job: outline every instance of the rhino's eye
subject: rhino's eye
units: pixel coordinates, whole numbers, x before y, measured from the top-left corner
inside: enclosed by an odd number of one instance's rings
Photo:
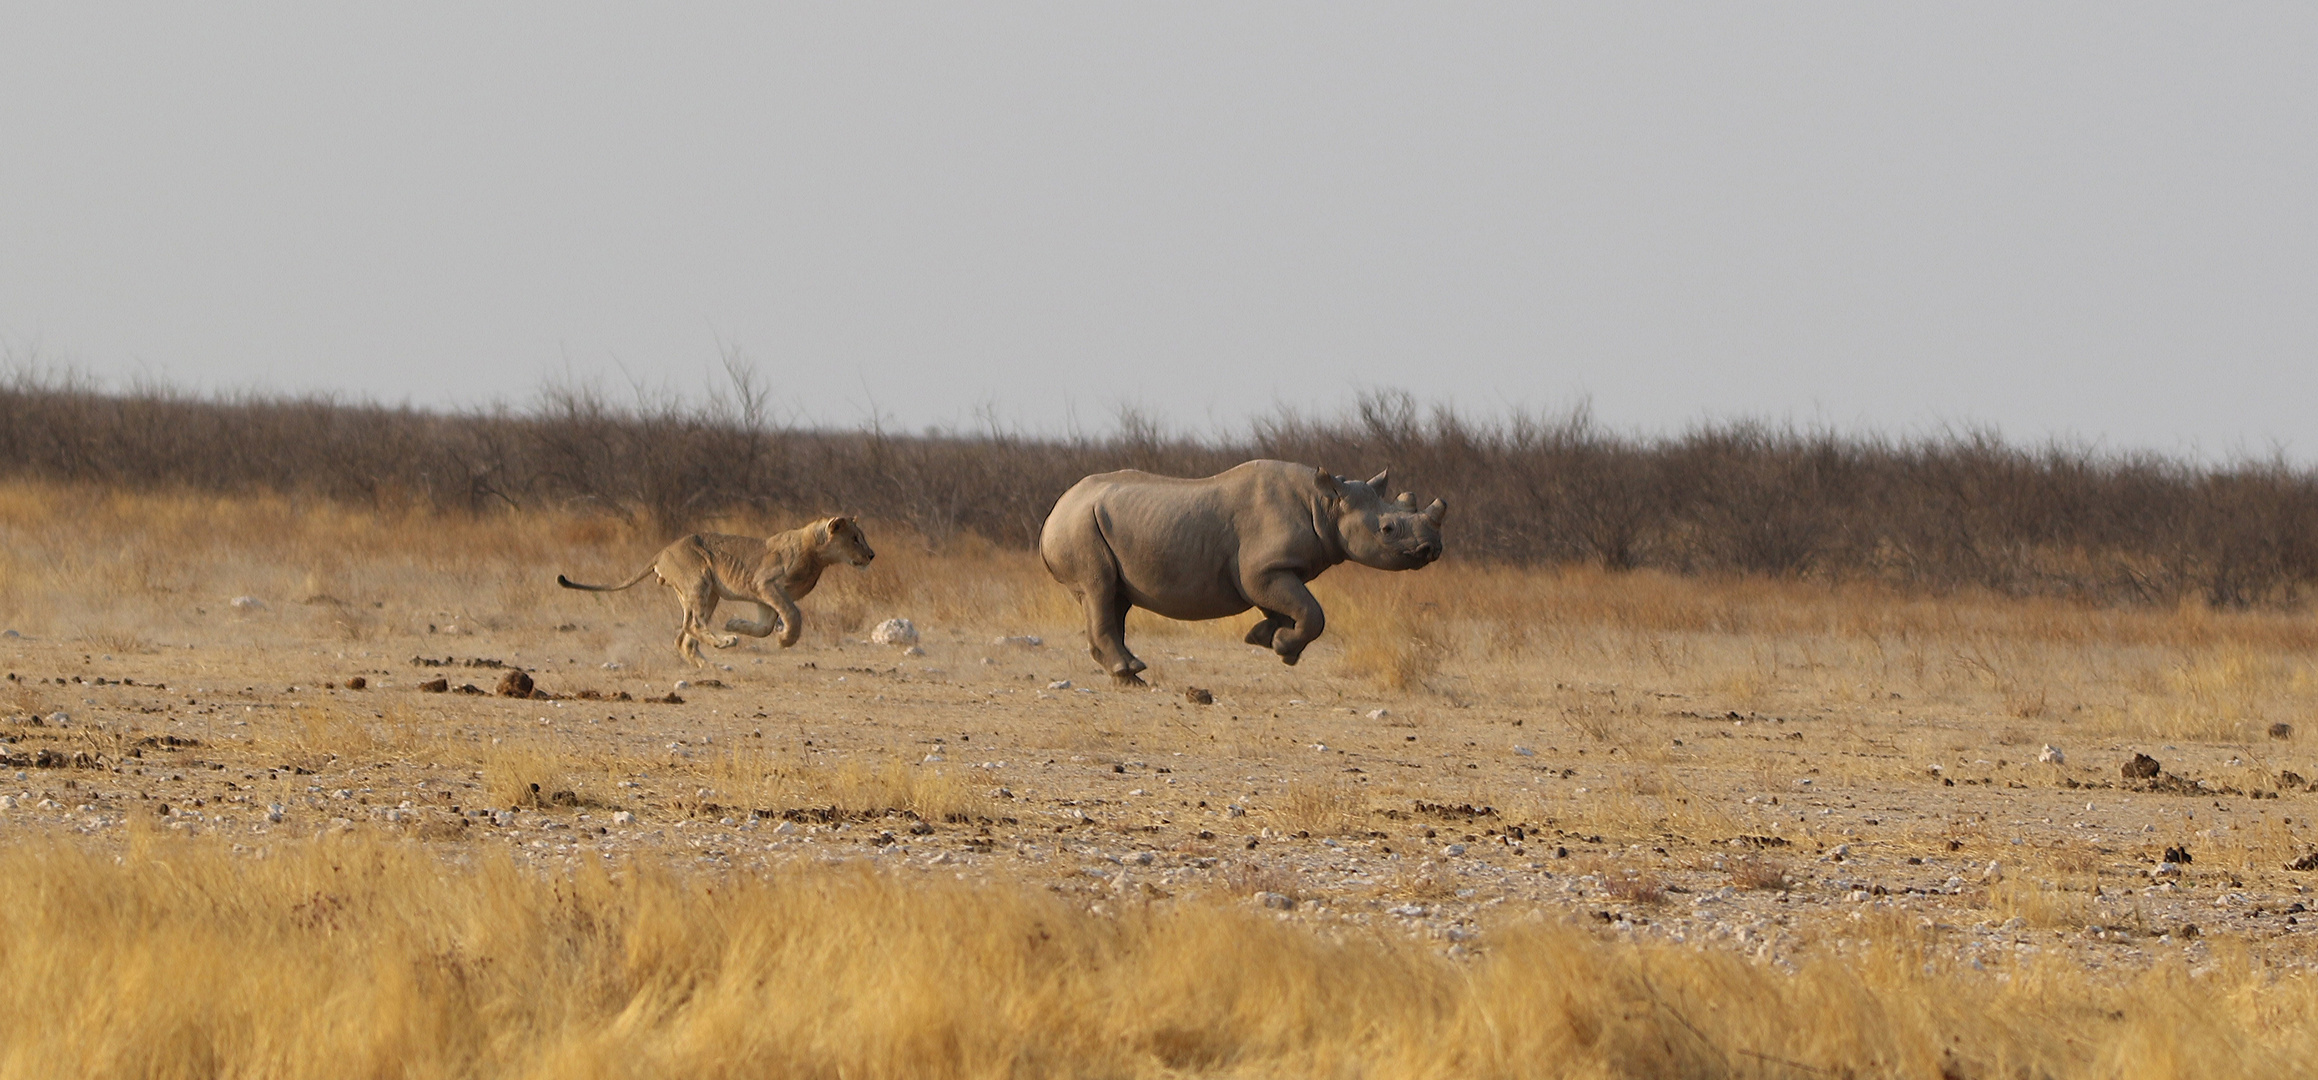
[[[1385,534],[1391,534],[1394,530],[1394,526],[1389,523],[1383,525],[1381,531]]]

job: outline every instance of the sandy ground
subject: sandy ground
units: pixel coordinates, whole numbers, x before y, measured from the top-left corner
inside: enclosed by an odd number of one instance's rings
[[[1893,690],[1720,694],[1668,679],[1512,662],[1431,690],[1386,693],[1231,642],[1226,628],[1140,637],[1155,687],[1118,690],[1101,678],[1074,638],[1006,642],[1008,628],[924,627],[919,656],[848,633],[812,635],[792,650],[750,640],[697,671],[657,655],[606,662],[623,642],[661,639],[664,596],[543,612],[555,625],[386,629],[346,643],[304,640],[254,613],[219,610],[173,640],[0,638],[1,830],[123,844],[136,829],[224,834],[250,850],[333,830],[375,830],[467,860],[504,854],[552,869],[585,858],[662,859],[721,873],[777,873],[802,861],[863,860],[898,871],[1059,890],[1097,909],[1198,899],[1253,905],[1314,926],[1423,936],[1454,955],[1488,949],[1491,928],[1541,918],[1792,963],[1899,936],[1973,967],[2038,959],[2125,973],[2165,961],[2307,963],[2307,874],[2284,866],[2304,843],[2313,799],[2259,746],[2105,738],[2058,706],[2033,739],[1998,705],[1924,701]],[[496,696],[507,668],[524,668],[551,699]],[[2156,781],[2125,779],[2119,767],[2145,750],[2165,769]],[[2066,761],[2037,760],[2049,740]]]

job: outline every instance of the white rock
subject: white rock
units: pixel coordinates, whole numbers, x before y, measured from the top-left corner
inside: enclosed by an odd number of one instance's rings
[[[2041,749],[2038,756],[2039,762],[2057,765],[2065,764],[2065,754],[2058,748],[2047,743]]]
[[[19,801],[17,796],[11,795],[0,796],[0,809],[13,809],[17,807]]]
[[[799,831],[798,827],[791,821],[783,821],[772,830],[775,835],[782,836],[788,836],[793,835]]]
[[[1466,845],[1459,843],[1454,843],[1446,846],[1443,850],[1444,854],[1451,856],[1461,856],[1465,854],[1467,850]]]
[[[1535,756],[1535,752],[1532,748],[1521,745],[1517,745],[1512,748],[1512,752],[1517,755],[1527,757]]]
[[[680,691],[690,689],[692,685],[688,680],[676,680],[673,685],[673,690]]]
[[[1008,646],[1022,648],[1037,648],[1043,646],[1043,638],[1033,635],[1013,635],[994,638],[991,643],[996,646]]]
[[[71,719],[68,713],[61,711],[55,711],[47,719],[48,724],[59,727],[69,726]]]
[[[1131,789],[1127,794],[1131,796],[1144,796],[1149,793],[1144,789],[1138,788],[1136,789]]]
[[[1993,882],[2001,881],[2004,876],[2004,869],[1999,860],[1991,860],[1980,875],[1984,881]]]
[[[896,617],[888,619],[876,625],[870,633],[870,642],[877,645],[914,645],[919,639],[919,632],[910,619]]]
[[[632,811],[623,810],[615,812],[612,816],[612,823],[619,825],[629,825],[634,823],[635,817]],[[784,827],[788,824],[784,822]]]
[[[924,756],[923,762],[928,763],[941,763],[946,761],[946,757],[939,753],[931,753]]]
[[[1388,718],[1391,714],[1389,710],[1384,708],[1377,708],[1366,714],[1368,719],[1377,720]]]
[[[1280,910],[1291,910],[1296,906],[1294,899],[1284,894],[1273,892],[1259,892],[1255,894],[1254,899],[1265,908]]]
[[[229,601],[229,606],[237,610],[250,611],[266,610],[267,604],[252,595],[244,595],[233,598]]]
[[[1310,748],[1316,752],[1328,752],[1331,748],[1323,743],[1313,743]]]
[[[1837,858],[1849,857],[1850,851],[1848,844],[1838,844],[1835,848],[1830,851],[1830,855]]]
[[[267,822],[277,824],[284,820],[285,813],[283,805],[278,803],[268,805]]]
[[[606,661],[600,665],[601,669],[611,671],[623,670],[626,666],[625,664],[617,661]]]
[[[1072,689],[1073,685],[1071,681],[1067,679],[1053,681],[1046,685],[1048,690],[1065,690]]]
[[[921,647],[916,645],[912,645],[903,650],[903,655],[913,657],[921,657],[926,655],[926,651]]]
[[[1244,817],[1247,812],[1246,806],[1237,804],[1232,804],[1226,807],[1226,816],[1229,818],[1237,818]]]
[[[510,827],[514,825],[516,820],[516,814],[509,810],[497,811],[494,817],[495,824],[500,827]]]

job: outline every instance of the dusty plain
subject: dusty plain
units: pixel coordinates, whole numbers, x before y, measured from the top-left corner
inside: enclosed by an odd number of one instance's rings
[[[1631,1047],[1555,1012],[1561,1058],[1385,1058],[1344,1050],[1376,1075],[2175,1075],[2308,1067],[2316,871],[2289,868],[2315,850],[2318,620],[2303,612],[2124,609],[2005,597],[1904,595],[1870,583],[1728,580],[1456,564],[1396,576],[1345,567],[1318,583],[1331,628],[1297,668],[1237,641],[1247,619],[1189,626],[1136,615],[1129,640],[1152,666],[1150,689],[1113,687],[1087,658],[1075,611],[1029,555],[955,538],[939,545],[870,523],[877,563],[828,571],[793,649],[748,637],[696,669],[675,655],[676,603],[657,584],[606,597],[558,590],[553,577],[625,578],[652,543],[603,518],[449,519],[295,504],[12,488],[0,502],[1,838],[14,877],[83,857],[82,876],[177,856],[250,867],[358,850],[383,864],[545,882],[640,874],[699,886],[848,880],[884,899],[1001,895],[1091,927],[1193,917],[1377,951],[1442,978],[1557,979],[1535,942],[1634,970],[1725,972],[1645,997],[1666,1011]],[[1266,1074],[1345,1071],[1296,1035],[1215,1046],[1148,1032],[1103,1065],[948,1052],[855,1067],[853,1075]],[[1809,1015],[1768,1012],[1740,1033],[1698,1015],[1748,996],[1881,967],[1881,1014],[1808,1035]],[[868,643],[871,627],[894,616],[916,624],[916,649]],[[34,1075],[55,1061],[20,1046],[0,1069]],[[829,1050],[793,1071],[835,1076],[847,1052]],[[1921,1032],[1884,1046],[1866,1033],[1879,1024]],[[2137,753],[2156,759],[2155,779],[2121,772]],[[499,692],[515,670],[535,683],[529,698]]]

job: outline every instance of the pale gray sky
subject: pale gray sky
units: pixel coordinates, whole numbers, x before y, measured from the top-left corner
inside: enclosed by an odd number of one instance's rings
[[[2055,433],[2164,450],[2318,449],[2318,8],[2305,4],[1064,4],[1044,5],[692,4],[113,5],[17,2],[0,7],[0,341],[11,355],[208,389],[319,390],[426,406],[525,401],[551,375],[699,387],[725,342],[754,356],[799,418],[850,425],[876,409],[901,426],[958,421],[982,404],[1029,430],[1103,426],[1122,400],[1196,429],[1292,403],[1328,410],[1362,387],[1397,387],[1473,409],[1558,408],[1586,394],[1611,425],[1649,430],[1741,414],[1895,432],[1976,421],[2028,440]]]

